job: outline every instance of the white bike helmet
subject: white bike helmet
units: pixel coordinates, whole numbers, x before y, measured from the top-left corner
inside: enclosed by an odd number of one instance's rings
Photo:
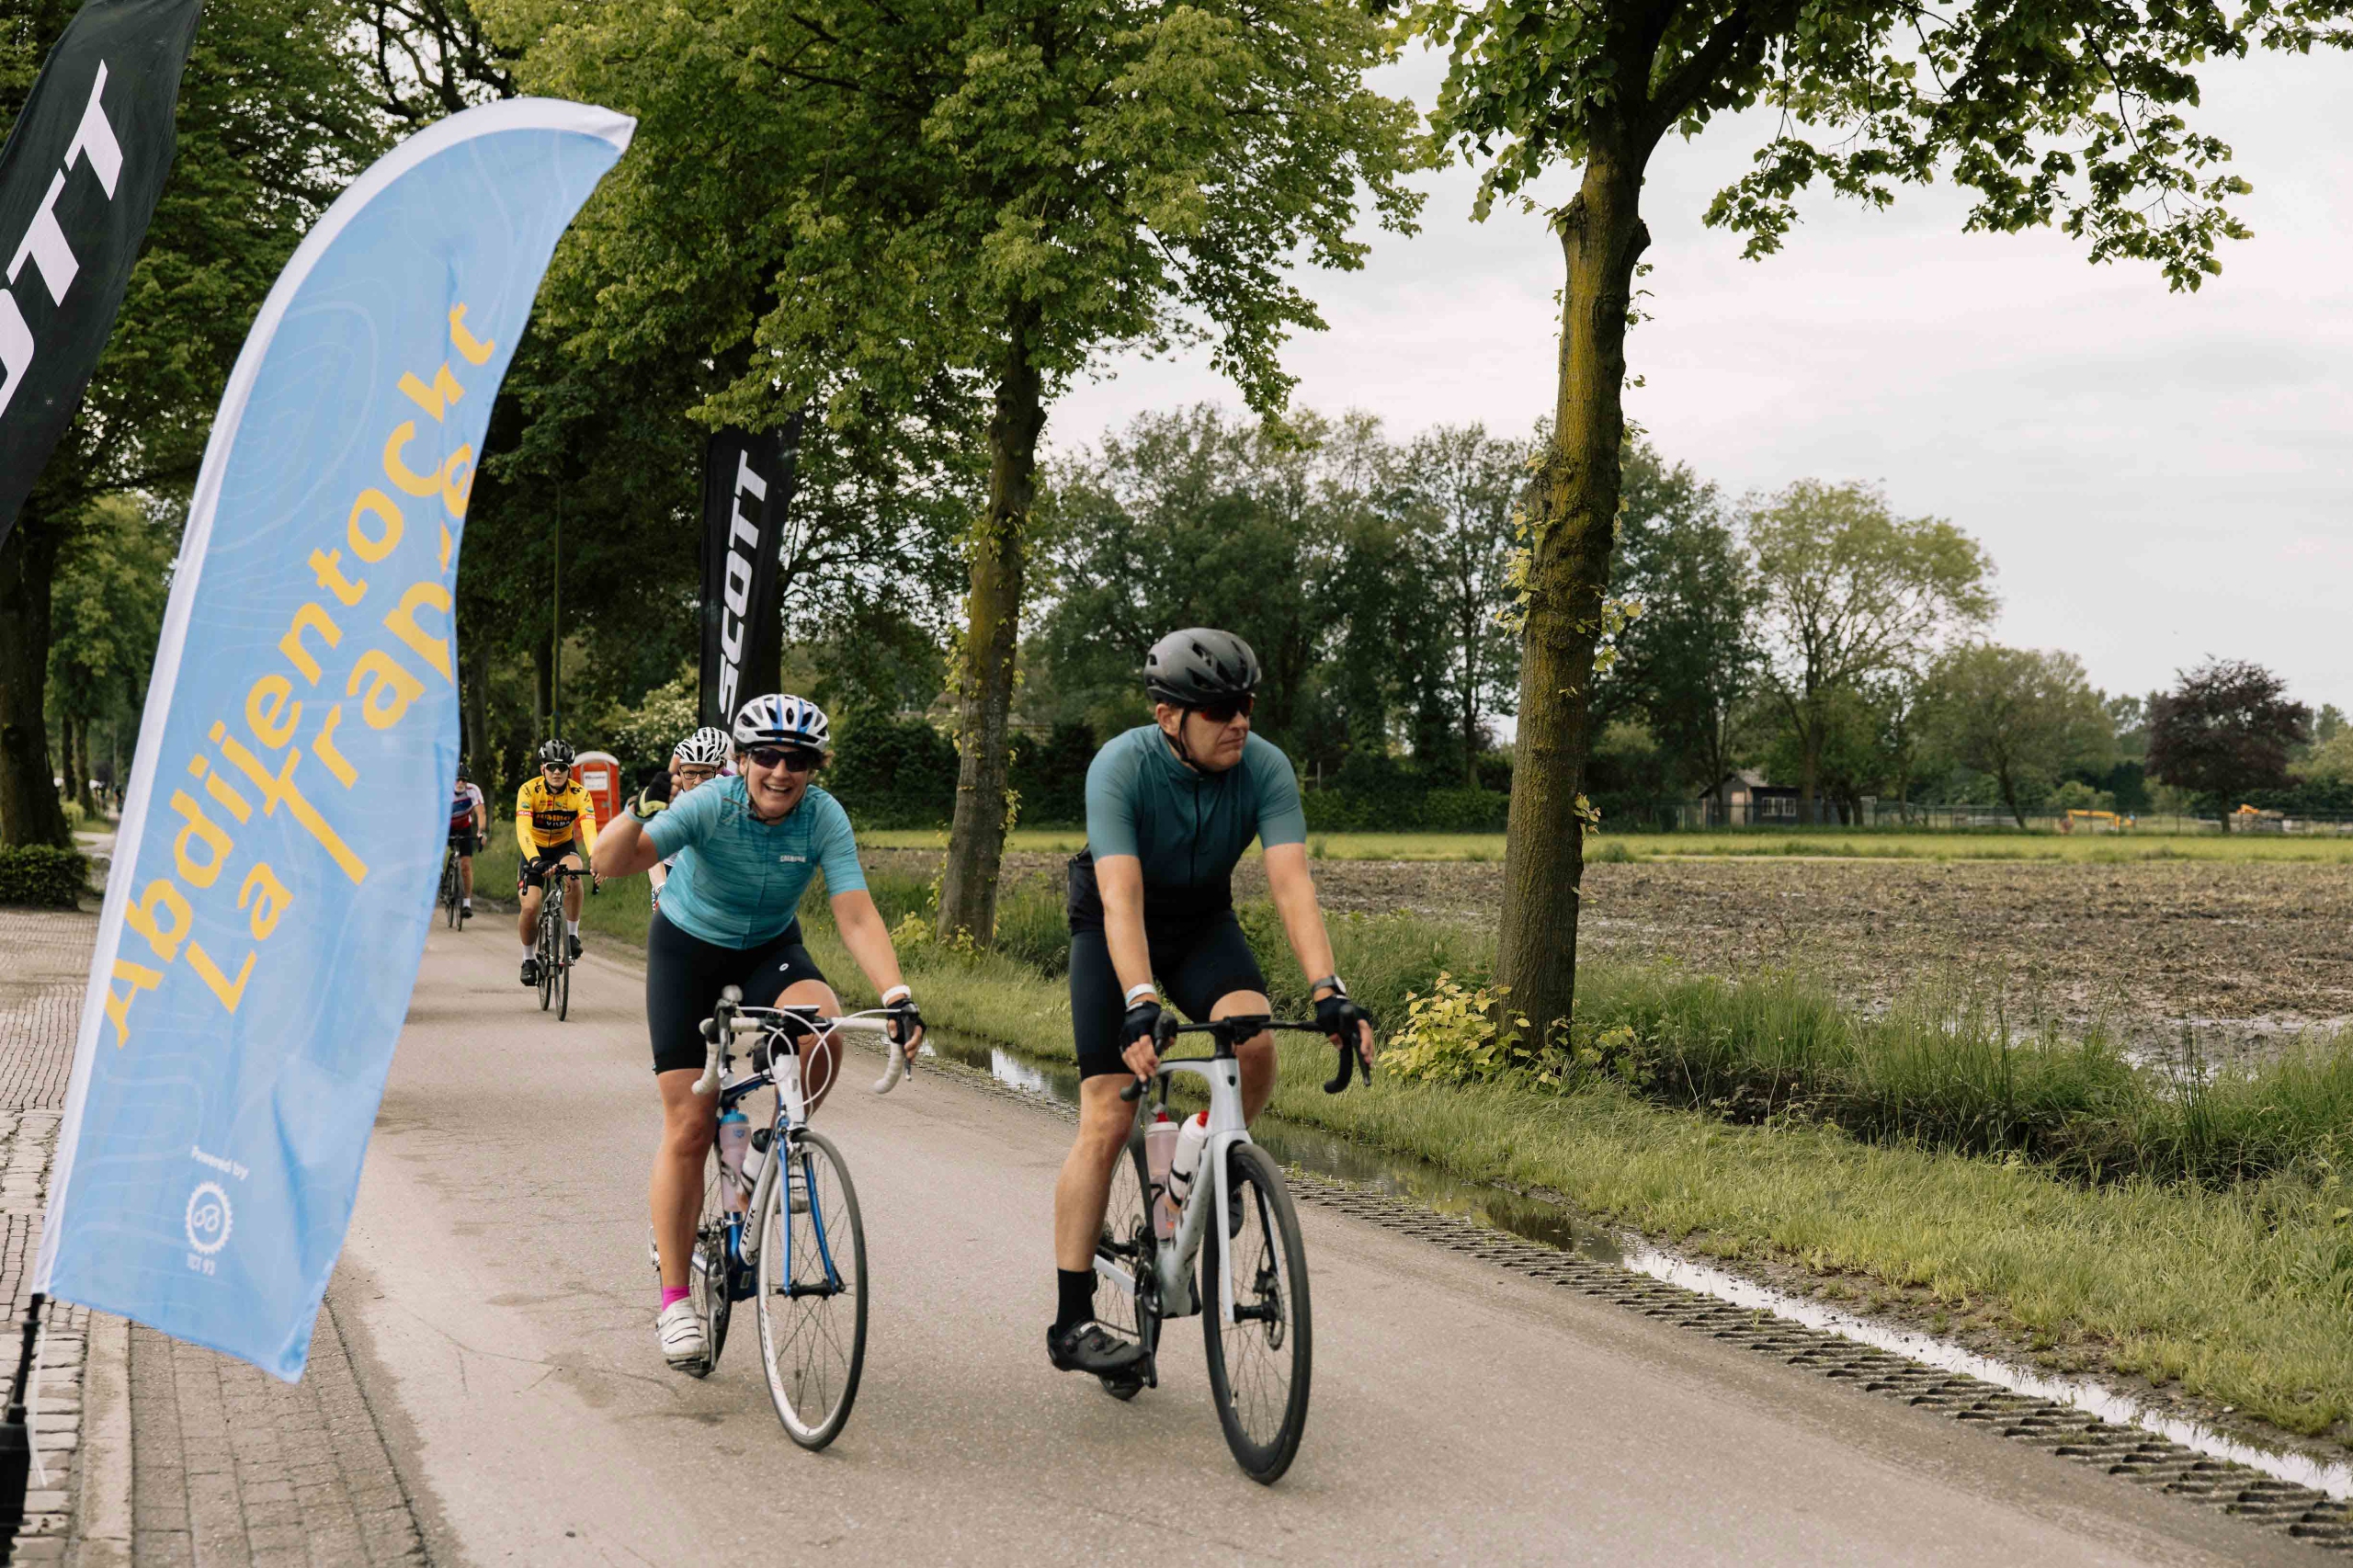
[[[825,713],[813,702],[792,694],[767,694],[751,699],[738,711],[733,727],[733,738],[738,748],[747,749],[756,746],[802,745],[825,755],[830,755],[830,726]]]
[[[672,753],[672,761],[689,765],[722,767],[729,761],[732,754],[732,743],[726,732],[715,726],[703,726],[678,743]]]

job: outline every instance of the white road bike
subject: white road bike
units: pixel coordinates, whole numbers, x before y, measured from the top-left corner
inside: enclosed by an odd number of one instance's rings
[[[1094,1267],[1109,1298],[1097,1312],[1102,1327],[1141,1345],[1144,1355],[1132,1375],[1103,1379],[1107,1391],[1125,1401],[1156,1381],[1156,1350],[1165,1320],[1201,1313],[1210,1383],[1226,1440],[1242,1470],[1268,1485],[1284,1474],[1299,1450],[1309,1404],[1313,1339],[1307,1261],[1295,1210],[1278,1163],[1250,1139],[1243,1116],[1236,1047],[1265,1029],[1320,1032],[1314,1024],[1245,1016],[1186,1026],[1165,1015],[1155,1032],[1155,1050],[1165,1052],[1177,1034],[1211,1035],[1211,1056],[1162,1061],[1154,1075],[1154,1110],[1165,1107],[1171,1074],[1188,1072],[1204,1080],[1210,1094],[1208,1136],[1181,1209],[1168,1216],[1165,1190],[1152,1176],[1142,1124],[1145,1107],[1116,1170]],[[1359,1059],[1353,1044],[1341,1047],[1339,1072],[1324,1089],[1344,1091]],[[1139,1080],[1121,1097],[1141,1103],[1148,1085]]]
[[[707,1162],[706,1192],[689,1268],[689,1297],[705,1324],[709,1351],[703,1375],[717,1366],[734,1301],[754,1301],[766,1380],[779,1420],[794,1442],[813,1451],[830,1444],[847,1423],[860,1381],[867,1329],[866,1251],[857,1196],[846,1164],[833,1142],[809,1128],[796,1039],[834,1030],[881,1033],[888,1043],[889,1062],[873,1092],[887,1093],[910,1072],[905,1050],[890,1037],[891,1015],[882,1008],[825,1019],[813,1006],[746,1007],[731,985],[702,1028],[710,1051],[695,1093],[716,1096],[715,1112],[723,1113],[766,1085],[777,1090],[774,1119],[755,1131],[745,1163],[759,1162],[748,1190],[727,1172],[714,1147]],[[753,1037],[751,1073],[731,1074],[734,1040]]]

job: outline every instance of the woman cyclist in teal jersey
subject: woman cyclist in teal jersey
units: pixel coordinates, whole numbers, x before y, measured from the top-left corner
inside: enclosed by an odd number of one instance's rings
[[[1232,908],[1231,871],[1254,836],[1262,843],[1269,892],[1314,998],[1316,1025],[1371,1062],[1372,1024],[1340,982],[1309,869],[1301,799],[1289,758],[1249,729],[1260,665],[1248,644],[1230,632],[1197,628],[1167,635],[1153,647],[1144,669],[1155,721],[1114,737],[1094,758],[1086,780],[1087,849],[1071,862],[1068,914],[1072,936],[1069,980],[1081,1082],[1080,1129],[1056,1185],[1054,1240],[1059,1307],[1047,1341],[1055,1368],[1096,1373],[1117,1391],[1133,1392],[1139,1346],[1110,1335],[1093,1321],[1094,1255],[1115,1165],[1126,1147],[1134,1116],[1120,1091],[1157,1066],[1152,1034],[1162,1012],[1161,989],[1192,1020],[1269,1013],[1265,980]],[[1238,1047],[1245,1117],[1255,1119],[1275,1086],[1276,1059],[1271,1034],[1263,1032]]]
[[[893,1032],[912,1054],[921,1042],[922,1025],[885,926],[864,883],[848,818],[834,797],[810,781],[829,750],[829,722],[816,705],[791,695],[771,693],[745,704],[733,727],[739,775],[712,779],[671,803],[667,770],[653,776],[595,847],[599,876],[627,876],[672,860],[648,936],[647,1014],[665,1127],[653,1166],[650,1205],[663,1286],[656,1331],[665,1360],[680,1369],[699,1369],[709,1360],[703,1327],[686,1297],[688,1264],[715,1122],[713,1101],[692,1091],[707,1055],[700,1028],[727,985],[739,986],[747,1006],[814,1006],[827,1017],[840,1013],[839,1001],[803,946],[795,911],[811,879],[822,869],[841,941],[896,1016]],[[799,1043],[813,1111],[838,1074],[839,1043],[808,1034]]]

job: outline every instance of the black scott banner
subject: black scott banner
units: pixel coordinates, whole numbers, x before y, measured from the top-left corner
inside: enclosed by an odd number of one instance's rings
[[[21,505],[67,427],[106,343],[174,154],[174,106],[200,8],[198,0],[86,0],[51,53],[0,155],[0,245],[6,261],[0,286],[0,543],[12,529]]]
[[[733,427],[715,432],[708,442],[703,508],[700,723],[729,728],[741,703],[778,686],[781,651],[780,553],[787,515],[794,487],[801,415],[795,414],[784,431],[755,435]]]

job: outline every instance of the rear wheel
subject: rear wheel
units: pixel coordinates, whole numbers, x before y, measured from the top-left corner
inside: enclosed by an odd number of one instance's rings
[[[1227,1174],[1241,1213],[1239,1233],[1229,1241],[1222,1216],[1211,1209],[1201,1255],[1200,1286],[1209,1379],[1229,1447],[1244,1471],[1263,1484],[1277,1481],[1293,1460],[1303,1432],[1309,1397],[1312,1342],[1310,1302],[1304,1248],[1288,1189],[1269,1155],[1254,1144],[1237,1143],[1230,1151]],[[1231,1246],[1234,1321],[1225,1320],[1221,1286],[1221,1257]]]
[[[1115,1336],[1140,1345],[1148,1356],[1156,1351],[1161,1322],[1156,1279],[1156,1243],[1147,1202],[1151,1190],[1143,1138],[1140,1131],[1133,1132],[1113,1172],[1106,1215],[1095,1251],[1097,1324]],[[1105,1391],[1122,1400],[1132,1399],[1144,1384],[1139,1378],[1102,1380]]]
[[[829,1445],[846,1424],[860,1381],[867,1325],[866,1255],[857,1196],[846,1165],[832,1143],[821,1135],[803,1130],[788,1148],[788,1164],[778,1167],[756,1217],[758,1242],[756,1301],[762,1354],[772,1402],[788,1436],[813,1451]],[[788,1172],[795,1167],[801,1176],[805,1212],[792,1212]]]

